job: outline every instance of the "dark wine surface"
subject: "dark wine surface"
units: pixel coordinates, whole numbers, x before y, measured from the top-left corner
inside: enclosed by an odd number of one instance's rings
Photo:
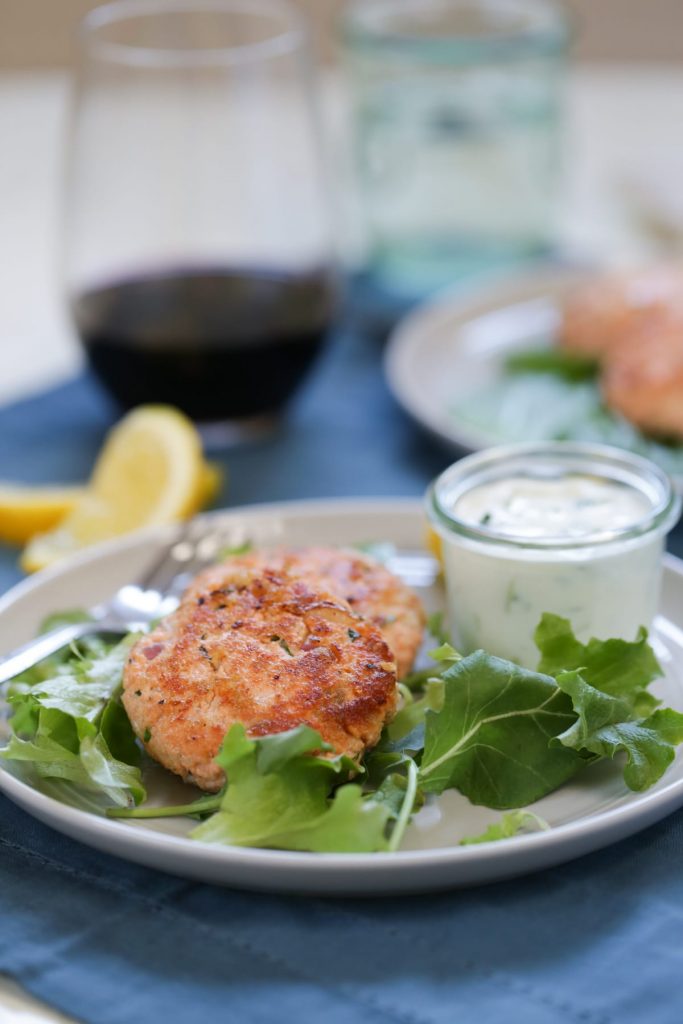
[[[299,274],[251,268],[175,269],[124,278],[72,298],[73,317],[94,371],[118,401],[126,408],[145,402],[173,403],[198,421],[230,420],[275,412],[285,403],[305,375],[321,346],[335,309],[334,277],[327,267]]]

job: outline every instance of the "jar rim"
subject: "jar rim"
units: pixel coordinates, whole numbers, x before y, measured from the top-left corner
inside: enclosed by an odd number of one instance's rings
[[[431,10],[451,13],[475,4],[469,0],[350,0],[342,17],[342,30],[346,43],[360,50],[380,50],[413,59],[466,62],[490,59],[558,55],[566,51],[574,35],[573,17],[564,0],[488,0],[486,4],[476,3],[477,12],[490,20],[490,31],[475,32],[471,29],[457,32],[440,27],[438,32],[417,31]],[[528,24],[514,23],[514,14],[527,16]]]
[[[666,531],[674,525],[681,512],[681,499],[675,491],[670,478],[658,465],[643,457],[609,445],[561,442],[522,443],[497,446],[466,457],[450,466],[433,481],[426,494],[427,513],[431,521],[443,530],[482,544],[522,550],[578,550],[625,542],[653,533]],[[535,479],[551,479],[561,475],[590,475],[631,487],[650,501],[650,512],[630,525],[597,530],[577,537],[548,536],[529,538],[501,532],[482,524],[469,523],[455,514],[455,506],[459,498],[479,485],[514,475]]]

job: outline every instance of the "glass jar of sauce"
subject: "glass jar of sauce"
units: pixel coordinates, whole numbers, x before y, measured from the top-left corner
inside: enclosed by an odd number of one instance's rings
[[[579,639],[620,637],[632,640],[640,626],[650,627],[657,611],[665,536],[679,518],[681,503],[665,473],[648,460],[609,446],[555,442],[497,447],[461,460],[439,475],[427,495],[428,516],[442,540],[450,623],[455,641],[464,653],[480,648],[528,667],[535,667],[540,658],[532,637],[543,612],[549,612],[569,618]]]

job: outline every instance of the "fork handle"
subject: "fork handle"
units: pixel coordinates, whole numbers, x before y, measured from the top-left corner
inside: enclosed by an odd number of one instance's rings
[[[99,633],[124,635],[130,631],[129,625],[101,620],[69,624],[51,631],[17,648],[6,656],[0,663],[0,686],[71,643],[85,636]]]

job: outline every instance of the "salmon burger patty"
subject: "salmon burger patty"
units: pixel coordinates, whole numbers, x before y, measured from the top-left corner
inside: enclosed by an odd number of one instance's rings
[[[564,305],[560,329],[560,342],[566,349],[601,360],[621,347],[624,341],[635,331],[647,330],[650,323],[667,310],[683,307],[683,266],[676,264],[663,264],[642,269],[617,271],[602,275],[576,288],[568,297]]]
[[[235,564],[267,567],[296,576],[318,577],[324,587],[346,601],[356,613],[376,626],[381,632],[396,660],[399,679],[409,672],[422,642],[425,622],[424,610],[418,596],[383,565],[371,557],[359,551],[316,546],[299,549],[279,549],[249,553],[212,567],[198,576],[191,590],[219,587],[225,574],[229,575]]]
[[[683,439],[683,310],[664,313],[624,341],[607,359],[601,381],[602,394],[606,404],[648,434],[678,440]]]
[[[377,742],[385,722],[394,714],[397,699],[395,659],[377,627],[357,614],[349,603],[314,577],[293,574],[249,559],[236,559],[223,565],[218,580],[209,569],[188,590],[177,610],[134,644],[123,678],[123,702],[133,727],[152,757],[187,781],[211,792],[222,787],[224,775],[214,759],[232,724],[241,722],[249,735],[258,736],[284,731],[305,723],[316,730],[335,752],[357,757]]]

